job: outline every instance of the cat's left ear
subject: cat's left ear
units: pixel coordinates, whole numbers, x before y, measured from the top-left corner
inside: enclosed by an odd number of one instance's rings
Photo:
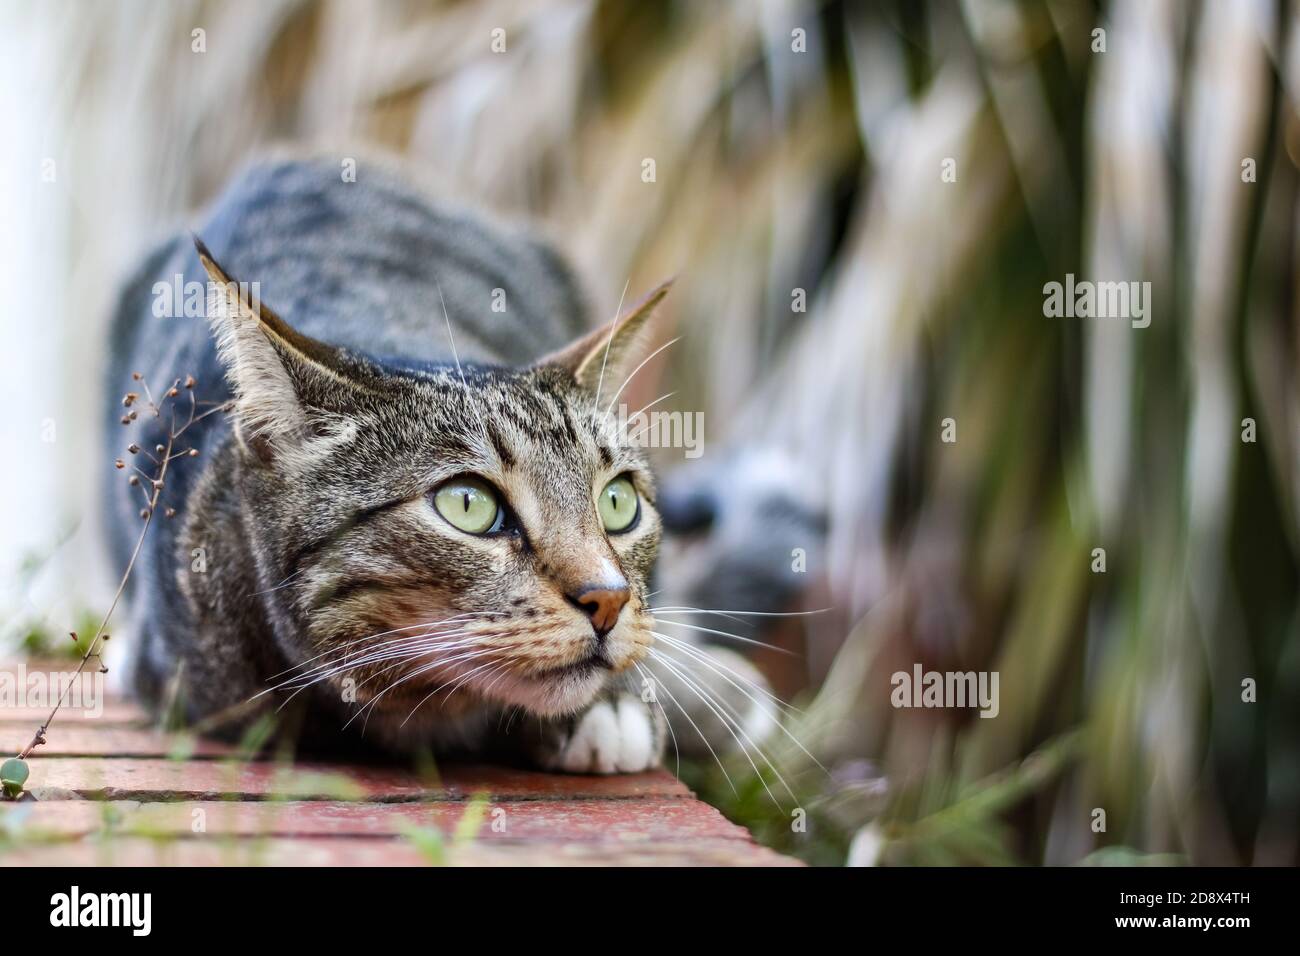
[[[238,440],[264,463],[296,457],[308,441],[325,436],[345,416],[364,387],[356,360],[343,350],[298,332],[261,301],[255,286],[232,279],[198,237],[194,237],[199,259],[209,278],[208,316],[217,340],[218,354],[236,397],[234,416]]]
[[[615,382],[615,387],[625,379],[632,361],[640,352],[641,339],[654,309],[668,293],[674,280],[670,279],[664,282],[615,320],[591,332],[559,351],[543,358],[535,365],[542,366],[559,366],[568,370],[580,386],[595,391],[604,383]]]

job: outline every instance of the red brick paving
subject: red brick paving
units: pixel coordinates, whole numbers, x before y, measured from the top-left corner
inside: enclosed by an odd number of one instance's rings
[[[676,797],[689,798],[689,790],[667,772],[597,776],[571,776],[493,766],[443,765],[438,776],[425,778],[407,768],[301,762],[290,767],[267,761],[248,762],[151,758],[48,757],[34,757],[28,789],[39,799],[145,800],[262,799],[340,799],[377,802],[463,800],[482,792],[497,800]]]
[[[0,804],[0,865],[427,865],[433,861],[460,865],[787,865],[796,862],[754,844],[748,833],[699,800],[666,770],[637,775],[571,776],[490,766],[442,765],[435,777],[396,767],[308,763],[285,766],[273,761],[236,762],[225,745],[155,732],[142,725],[143,715],[128,703],[108,701],[101,719],[59,719],[31,761],[30,801]],[[18,751],[44,716],[0,709],[0,754]],[[434,860],[421,848],[433,830],[442,835],[443,850]]]
[[[89,709],[66,704],[60,709],[57,720],[64,727],[140,726],[148,723],[147,715],[136,705],[127,701],[107,700],[101,707]],[[49,714],[50,706],[34,707],[17,707],[0,710],[0,717],[8,727],[17,725],[28,727],[27,739]]]
[[[162,841],[139,838],[121,838],[102,842],[67,842],[10,849],[0,860],[11,866],[383,866],[420,866],[435,863],[411,843],[396,839],[367,838],[339,839],[193,839]],[[798,862],[765,849],[728,840],[706,840],[688,843],[647,843],[628,847],[603,844],[531,842],[510,845],[477,841],[448,848],[445,862],[450,865],[469,866],[789,866]]]
[[[89,756],[136,757],[165,757],[183,753],[196,757],[218,757],[231,755],[235,748],[217,741],[207,740],[184,734],[164,734],[145,727],[116,726],[80,721],[63,724],[60,717],[50,734],[47,744],[38,749],[41,757]],[[22,723],[8,719],[6,711],[0,711],[6,717],[0,724],[0,754],[18,753],[29,742],[35,729],[48,713],[33,721]]]
[[[470,813],[479,817],[476,840],[634,843],[691,839],[749,840],[748,832],[722,818],[714,809],[694,799],[663,798],[640,800],[568,800],[497,802],[471,808],[466,802],[405,803],[386,805],[332,801],[194,801],[141,803],[137,801],[64,801],[31,803],[22,823],[30,833],[52,836],[83,836],[107,830],[120,835],[190,836],[199,820],[205,833],[216,835],[283,837],[399,836],[409,827],[434,828],[450,836]]]

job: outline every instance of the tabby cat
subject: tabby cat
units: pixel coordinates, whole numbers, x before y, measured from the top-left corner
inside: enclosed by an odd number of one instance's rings
[[[260,163],[233,182],[198,231],[203,243],[175,237],[149,256],[119,299],[113,326],[112,389],[119,396],[135,370],[156,382],[192,373],[202,398],[231,402],[230,412],[200,419],[184,437],[200,454],[169,473],[163,500],[177,515],[154,523],[133,577],[133,684],[146,702],[219,727],[239,727],[260,713],[277,710],[308,749],[356,744],[390,749],[513,753],[547,768],[578,772],[635,772],[659,763],[665,744],[665,712],[648,682],[653,623],[646,595],[660,536],[654,480],[639,450],[623,439],[604,405],[636,364],[638,333],[668,288],[663,285],[608,326],[589,332],[586,308],[570,271],[550,247],[526,233],[424,196],[398,172],[367,165],[348,183],[333,160],[285,160]],[[206,319],[155,316],[156,293],[179,276],[209,288]],[[125,562],[140,528],[139,495],[114,475],[110,526],[118,557]],[[115,458],[125,442],[117,410],[109,428]]]

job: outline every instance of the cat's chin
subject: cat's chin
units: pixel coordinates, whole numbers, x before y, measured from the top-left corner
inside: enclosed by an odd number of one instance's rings
[[[558,717],[577,712],[592,702],[607,682],[610,671],[594,668],[583,671],[533,677],[513,676],[507,681],[499,681],[489,688],[489,695],[494,701],[510,706],[517,706],[538,717]]]

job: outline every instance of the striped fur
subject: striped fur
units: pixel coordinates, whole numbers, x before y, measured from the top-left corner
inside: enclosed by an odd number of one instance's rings
[[[233,401],[233,412],[205,420],[194,436],[202,458],[168,485],[165,502],[180,513],[151,537],[132,585],[138,636],[133,668],[137,689],[157,707],[173,695],[192,722],[237,712],[234,729],[272,710],[313,750],[356,743],[396,750],[514,750],[556,769],[631,770],[656,762],[663,747],[662,716],[639,698],[635,667],[652,643],[645,596],[660,534],[652,474],[595,398],[596,350],[607,396],[628,374],[635,337],[663,288],[609,328],[590,333],[581,297],[558,256],[534,237],[428,200],[390,173],[365,169],[349,184],[329,162],[283,162],[257,166],[232,186],[199,231],[215,252],[174,240],[151,257],[118,302],[111,376],[115,392],[136,369],[159,381],[193,373],[204,397]],[[434,509],[430,494],[444,479],[476,474],[496,487],[519,522],[513,533],[477,537],[457,530]],[[570,598],[585,586],[622,576],[632,595],[603,643],[599,666],[565,670],[593,651],[592,623]],[[147,289],[179,272],[187,281],[213,279],[206,320],[153,317]],[[627,760],[594,753],[584,765],[572,748],[585,716],[612,700],[625,723]],[[605,483],[622,474],[632,479],[642,501],[639,521],[625,534],[606,533],[594,503]],[[124,548],[139,526],[125,487],[110,488],[116,547]],[[236,295],[227,280],[260,283],[261,307]]]

